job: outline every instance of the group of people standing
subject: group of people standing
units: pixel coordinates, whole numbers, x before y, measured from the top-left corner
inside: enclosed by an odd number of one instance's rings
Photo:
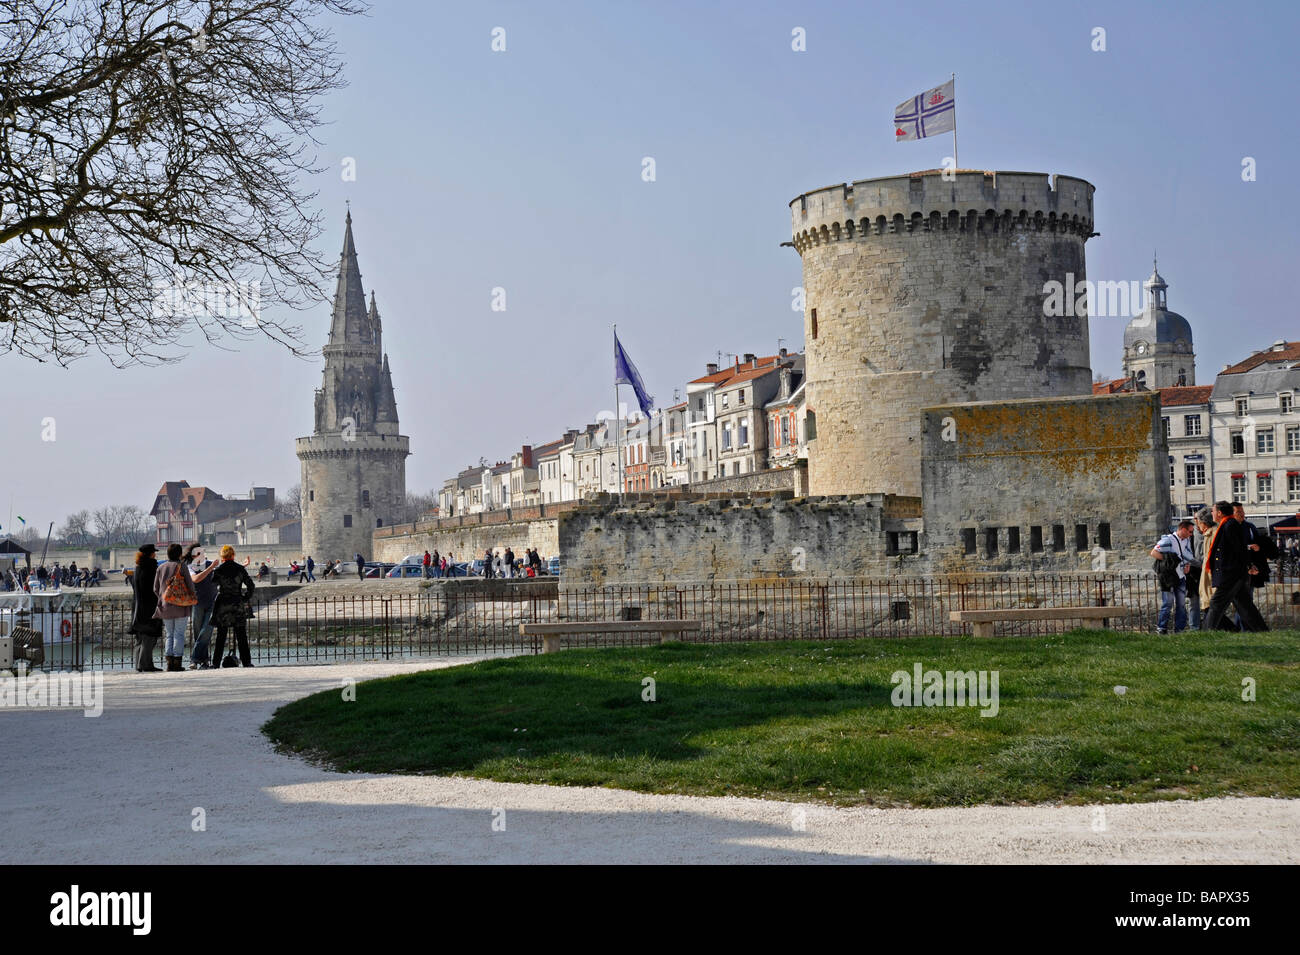
[[[1247,520],[1243,505],[1220,500],[1212,508],[1203,508],[1190,520],[1181,520],[1176,530],[1162,537],[1151,551],[1161,590],[1161,606],[1157,620],[1157,632],[1167,634],[1172,620],[1174,633],[1187,629],[1189,608],[1192,629],[1265,631],[1269,628],[1253,599],[1253,590],[1265,586],[1269,578],[1268,561],[1279,557],[1279,550],[1269,535]],[[1228,606],[1233,607],[1233,616],[1228,615]]]
[[[217,666],[235,666],[233,651],[228,663],[222,660],[228,633],[233,632],[240,664],[253,667],[247,634],[246,620],[253,615],[251,599],[255,586],[244,565],[235,561],[235,549],[227,544],[220,549],[218,562],[203,560],[201,569],[193,569],[202,555],[195,544],[184,550],[178,542],[168,545],[167,560],[160,564],[155,557],[158,548],[150,542],[139,547],[133,579],[134,597],[131,631],[134,636],[133,662],[136,671],[155,672],[154,651],[159,638],[164,640],[165,671],[183,671],[186,630],[191,625],[194,636],[189,669],[206,669]],[[209,656],[209,640],[215,627],[216,641]]]
[[[438,578],[451,576],[448,569],[454,567],[453,554],[440,555],[436,549],[431,554],[427,549],[422,557],[423,574],[424,578]]]
[[[295,560],[291,562],[288,575],[291,580],[296,575],[299,579],[299,583],[311,582],[315,582],[316,578],[314,573],[316,565],[314,559],[311,555],[307,555],[304,561]]]
[[[494,554],[490,548],[486,550],[483,560],[484,577],[488,579],[497,578],[534,577],[541,573],[542,561],[536,549],[526,548],[525,557],[517,560],[512,548],[508,547],[503,552],[499,550]]]
[[[43,564],[33,571],[30,567],[6,571],[2,581],[5,591],[15,591],[32,592],[33,588],[39,591],[58,590],[64,585],[85,588],[99,586],[106,576],[99,567],[78,569],[75,561],[62,568],[56,560],[52,568],[47,569]]]

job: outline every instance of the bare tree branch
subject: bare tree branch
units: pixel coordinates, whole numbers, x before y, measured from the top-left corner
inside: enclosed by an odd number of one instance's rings
[[[303,183],[318,170],[312,153],[322,97],[345,84],[333,37],[322,23],[331,16],[363,13],[362,0],[0,0],[0,350],[65,364],[96,349],[116,365],[174,360],[182,337],[197,328],[209,342],[264,335],[303,355],[300,329],[269,313],[308,307],[324,299],[330,267],[312,248],[322,226]]]

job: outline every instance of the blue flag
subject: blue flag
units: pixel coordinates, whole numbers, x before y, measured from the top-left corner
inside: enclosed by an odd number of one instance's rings
[[[647,392],[640,374],[627,355],[617,338],[616,333],[614,337],[615,349],[615,384],[630,384],[633,388],[643,414],[649,416],[653,406],[653,398]]]

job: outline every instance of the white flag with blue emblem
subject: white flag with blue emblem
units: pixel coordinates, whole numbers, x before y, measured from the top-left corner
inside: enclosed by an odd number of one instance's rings
[[[955,130],[955,108],[954,95],[955,79],[913,97],[898,106],[895,113],[895,140],[899,142],[915,140]]]

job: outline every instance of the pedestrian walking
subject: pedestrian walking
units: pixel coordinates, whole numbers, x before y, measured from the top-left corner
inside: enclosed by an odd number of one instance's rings
[[[1196,560],[1194,572],[1188,574],[1188,599],[1191,617],[1190,627],[1199,630],[1204,629],[1205,616],[1212,596],[1212,587],[1211,576],[1203,572],[1206,554],[1215,528],[1212,509],[1203,507],[1194,515],[1197,531],[1194,537]]]
[[[1270,578],[1269,560],[1276,560],[1280,553],[1273,539],[1265,532],[1247,520],[1243,503],[1234,503],[1234,519],[1242,529],[1248,552],[1249,561],[1257,572],[1249,578],[1251,587],[1257,589],[1266,586]],[[1243,618],[1238,607],[1237,623],[1245,629]]]
[[[494,559],[491,549],[485,550],[484,563],[484,575],[485,579],[491,579],[494,575],[493,567]]]
[[[357,565],[359,579],[364,583],[365,577],[365,559],[359,551],[354,558]]]
[[[234,561],[235,551],[231,545],[221,547],[219,565],[212,575],[217,587],[217,594],[212,613],[212,622],[216,629],[216,639],[212,656],[212,667],[221,667],[228,630],[233,632],[239,657],[243,667],[253,667],[247,634],[247,619],[252,613],[250,602],[255,586],[246,569]]]
[[[427,548],[423,555],[422,562],[422,574],[425,579],[429,579],[431,575],[431,567],[432,557]]]
[[[1251,561],[1244,530],[1234,517],[1233,504],[1222,500],[1214,505],[1218,524],[1208,548],[1204,572],[1211,573],[1214,591],[1208,611],[1206,630],[1230,630],[1224,619],[1228,604],[1233,604],[1242,622],[1243,629],[1251,631],[1268,630],[1267,626],[1255,605],[1251,593],[1251,577],[1258,573]]]
[[[154,555],[158,548],[152,543],[144,543],[137,552],[132,583],[134,594],[132,622],[130,630],[134,636],[133,655],[134,668],[140,672],[158,672],[153,660],[154,646],[163,633],[163,622],[154,617],[158,600],[153,586],[158,564]]]
[[[508,545],[504,555],[504,565],[506,569],[506,576],[512,579],[515,575],[514,556],[513,550]]]
[[[309,554],[304,565],[306,579],[310,582],[315,582],[316,580],[314,573],[315,563],[313,556]]]

